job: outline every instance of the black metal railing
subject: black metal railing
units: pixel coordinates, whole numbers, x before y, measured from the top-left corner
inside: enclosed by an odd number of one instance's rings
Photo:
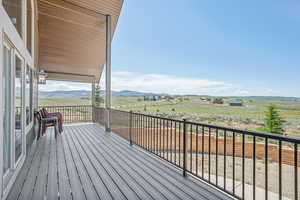
[[[138,113],[115,110],[111,110],[111,127],[114,132],[126,139],[132,144],[139,146],[182,169],[183,175],[190,174],[195,176],[209,183],[235,197],[241,199],[280,199],[284,198],[299,199],[299,185],[298,181],[299,177],[298,168],[300,166],[298,146],[300,143],[299,139],[277,135],[237,129],[192,122],[185,120],[181,120],[171,119]]]
[[[93,107],[93,121],[98,123],[104,126],[105,126],[105,108],[99,107]]]
[[[75,123],[92,122],[93,111],[92,107],[93,109],[92,105],[68,105],[64,106],[39,106],[40,110],[42,108],[46,108],[47,111],[51,113],[52,112],[59,112],[61,113],[63,117],[63,121],[65,124],[70,123]]]

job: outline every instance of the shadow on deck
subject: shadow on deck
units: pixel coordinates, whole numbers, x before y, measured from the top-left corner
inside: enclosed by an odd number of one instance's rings
[[[86,124],[82,125],[65,126],[63,134],[55,140],[53,130],[49,129],[46,135],[33,145],[27,157],[24,165],[7,199],[22,199],[26,200],[31,199],[37,200],[46,199],[112,199],[209,199],[231,199],[231,198],[203,182],[192,177],[183,178],[181,171],[167,162],[160,159],[146,152],[135,146],[131,147],[127,141],[112,133],[105,133],[104,129],[98,124]]]

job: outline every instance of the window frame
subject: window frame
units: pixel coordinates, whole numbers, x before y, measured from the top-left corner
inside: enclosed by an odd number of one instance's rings
[[[14,103],[11,103],[10,107],[9,105],[9,112],[11,113],[10,118],[9,128],[10,134],[10,142],[9,151],[10,155],[9,162],[10,160],[9,166],[6,172],[2,175],[3,177],[3,184],[6,185],[7,185],[12,175],[14,167],[14,155],[13,157],[14,138],[12,133],[13,133],[14,108]],[[6,37],[5,36],[1,45],[11,51],[10,59],[11,67],[9,74],[10,74],[10,87],[11,101],[14,101],[14,95],[12,89],[14,86],[14,79],[11,78],[14,76],[14,48],[10,41],[6,39]],[[4,53],[4,52],[5,51],[1,52]]]
[[[34,85],[34,75],[35,71],[34,68],[29,65],[29,63],[27,63],[25,67],[25,82],[26,80],[27,66],[31,75],[31,79],[29,85],[29,109],[30,107],[30,102],[32,103],[31,107],[31,111],[30,113],[31,119],[29,123],[27,125],[27,121],[26,104],[26,81],[25,84],[25,88],[24,92],[25,98],[25,106],[24,104],[25,110],[25,130],[26,136],[29,133],[33,125],[34,119]]]
[[[12,138],[13,136],[13,143],[17,142],[16,141],[15,134],[15,118],[16,112],[15,105],[16,93],[15,89],[16,65],[15,61],[17,56],[21,61],[21,92],[21,112],[22,112],[21,117],[21,129],[22,151],[20,156],[16,161],[15,155],[15,151],[16,147],[14,143],[12,150],[13,156],[12,160],[14,168],[16,168],[25,156],[26,154],[26,147],[25,143],[26,143],[25,135],[26,130],[25,129],[26,122],[25,121],[25,60],[23,56],[19,53],[17,49],[13,48],[13,57],[14,61],[13,68],[13,79],[12,77],[13,84],[12,88],[14,89],[13,94],[13,108],[12,106],[13,112],[13,124],[12,122],[13,127],[12,132],[13,130]]]

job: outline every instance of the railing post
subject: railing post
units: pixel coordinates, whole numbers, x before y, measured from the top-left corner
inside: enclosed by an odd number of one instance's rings
[[[186,150],[187,144],[186,146],[187,140],[186,142],[187,136],[187,124],[186,126],[187,122],[186,124],[187,120],[185,119],[183,119],[183,176],[186,177],[186,172],[187,164],[186,160],[187,162],[187,148]]]
[[[129,134],[130,144],[132,147],[133,142],[132,144],[132,124],[133,126],[132,117],[133,113],[134,112],[130,111],[130,116],[129,123],[130,121],[129,130]]]

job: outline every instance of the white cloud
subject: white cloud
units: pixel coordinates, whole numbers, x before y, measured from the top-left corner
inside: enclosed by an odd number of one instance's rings
[[[283,94],[279,91],[269,88],[258,87],[258,88],[253,87],[249,88],[246,88],[240,85],[229,83],[228,82],[211,80],[198,78],[192,78],[173,76],[158,74],[148,74],[129,72],[120,71],[118,72],[112,72],[112,89],[116,91],[127,90],[146,92],[177,94],[211,95],[216,96],[278,96]],[[69,90],[91,90],[91,84],[80,83],[59,81],[47,81],[47,85],[40,85],[39,88],[42,91]],[[101,89],[105,89],[105,80],[101,79],[100,83],[101,85]]]
[[[146,74],[127,72],[113,72],[112,77],[112,89],[117,91],[124,90],[131,90],[147,92],[165,93],[172,94],[184,94],[207,95],[247,95],[250,93],[239,86],[229,83],[224,82],[205,79],[197,79],[165,75],[157,74]]]
[[[70,82],[60,81],[48,81],[46,83],[48,84],[44,85],[39,85],[39,90],[42,91],[55,91],[62,90],[60,91],[75,90],[91,90],[91,84],[81,83]]]

